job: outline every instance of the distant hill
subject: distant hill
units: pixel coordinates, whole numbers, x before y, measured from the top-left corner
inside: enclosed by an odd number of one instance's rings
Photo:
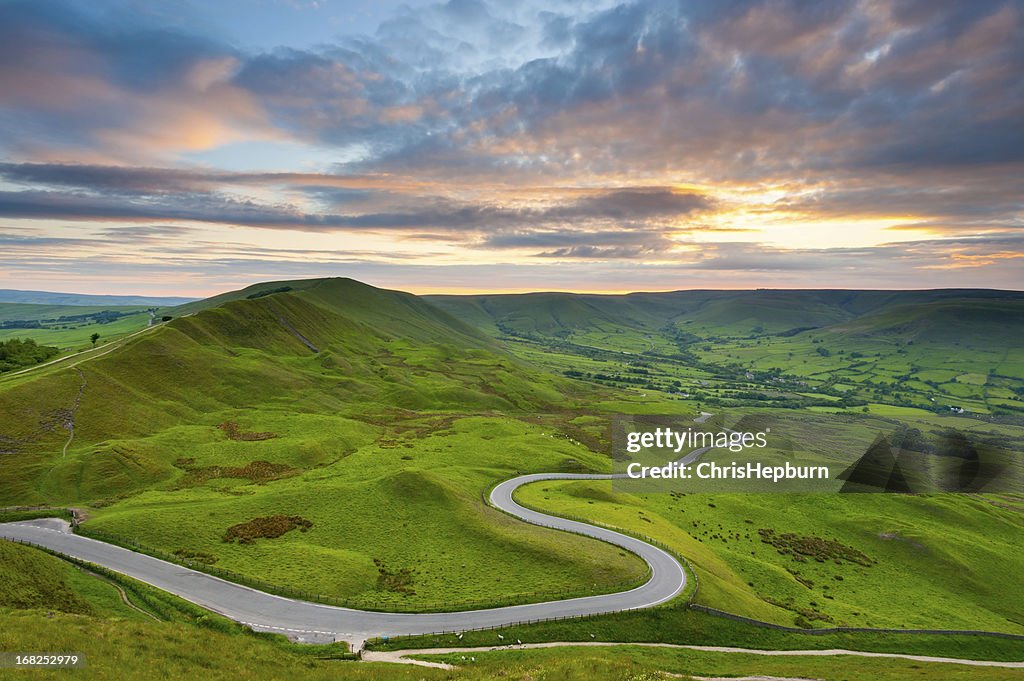
[[[893,330],[901,317],[928,317],[929,322],[919,318],[916,325],[942,325],[942,317],[973,307],[989,321],[1000,314],[1006,323],[1019,324],[1024,292],[977,289],[944,289],[917,291],[790,290],[704,291],[700,290],[616,295],[545,293],[494,295],[449,295],[425,296],[426,300],[490,334],[535,335],[559,337],[625,329],[647,333],[663,332],[667,327],[702,337],[745,337],[769,334],[797,333],[813,328],[834,327],[854,333],[869,333],[878,323]]]
[[[905,341],[961,344],[976,339],[987,345],[998,345],[1008,347],[1019,346],[1024,335],[1024,297],[992,298],[960,297],[932,301],[914,305],[900,304],[884,308],[830,328],[829,332],[848,337],[894,337]]]
[[[95,295],[55,292],[0,289],[0,303],[17,303],[60,306],[147,306],[164,307],[181,305],[196,300],[192,298],[180,297],[163,297],[120,295]]]

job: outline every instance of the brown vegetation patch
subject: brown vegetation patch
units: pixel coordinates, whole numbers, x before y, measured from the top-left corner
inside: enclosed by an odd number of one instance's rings
[[[782,555],[790,555],[795,561],[806,562],[807,558],[812,558],[819,562],[825,562],[830,559],[839,562],[845,561],[868,567],[874,563],[872,559],[860,551],[836,541],[815,536],[803,536],[792,533],[777,534],[773,529],[762,528],[757,531],[761,537],[762,542],[774,546]]]
[[[374,558],[374,563],[378,569],[377,590],[389,591],[406,595],[416,595],[413,586],[415,570],[407,567],[396,570],[392,570],[387,567],[382,560]]]
[[[794,620],[794,624],[801,628],[815,628],[815,622],[822,622],[833,623],[834,619],[830,616],[811,607],[807,608],[802,607],[795,604],[790,600],[783,601],[766,596],[762,599],[771,604],[794,613],[797,615]],[[812,606],[817,604],[811,603]]]
[[[278,434],[271,432],[251,432],[243,431],[236,422],[227,421],[216,426],[227,434],[228,439],[239,441],[260,441],[277,438]]]
[[[187,562],[196,562],[211,565],[217,562],[218,558],[208,553],[182,548],[180,548],[174,551],[174,555],[180,559]]]
[[[182,486],[201,484],[211,479],[226,478],[246,479],[253,483],[263,483],[295,475],[302,471],[285,464],[279,464],[261,460],[254,461],[242,466],[221,466],[217,465],[200,467],[196,466],[194,458],[180,458],[175,461],[176,466],[187,471],[181,482]]]
[[[24,442],[15,438],[4,435],[0,435],[0,454],[17,454],[20,450],[20,445]]]
[[[299,516],[274,515],[255,518],[247,522],[234,525],[228,528],[222,540],[226,542],[232,542],[236,540],[241,544],[250,544],[260,538],[277,538],[296,528],[304,533],[313,526],[312,522]]]

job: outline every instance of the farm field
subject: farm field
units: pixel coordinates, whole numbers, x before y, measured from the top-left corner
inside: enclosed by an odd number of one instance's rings
[[[91,334],[99,334],[101,344],[144,328],[150,324],[151,314],[147,310],[159,310],[155,307],[133,306],[94,306],[0,303],[0,341],[16,338],[30,338],[40,344],[58,347],[62,351],[80,350],[91,346]]]
[[[713,405],[748,406],[758,403],[787,408],[816,406],[863,407],[873,403],[948,413],[957,410],[981,414],[1024,414],[1024,351],[1018,341],[1024,328],[1021,294],[1012,292],[939,290],[914,292],[836,291],[682,292],[617,296],[546,294],[465,297],[437,296],[428,299],[484,331],[505,340],[514,353],[540,361],[552,369],[605,384],[644,388]]]

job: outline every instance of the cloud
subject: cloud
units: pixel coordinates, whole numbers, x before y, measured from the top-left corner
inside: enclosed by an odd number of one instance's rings
[[[8,152],[41,156],[138,160],[184,150],[208,149],[235,140],[273,138],[280,133],[269,123],[260,104],[246,91],[231,82],[240,66],[239,55],[224,44],[176,31],[142,25],[128,28],[95,20],[62,2],[7,2],[0,5],[0,121],[17,127],[21,134],[4,140]]]
[[[245,53],[213,38],[187,34],[132,16],[137,24],[108,26],[60,3],[7,3],[1,6],[0,105],[24,135],[14,151],[58,155],[61,149],[110,158],[135,158],[220,146],[233,140],[289,137],[342,150],[358,150],[360,168],[537,174],[673,168],[697,178],[770,177],[786,173],[872,167],[955,167],[1024,161],[1024,133],[1018,124],[1024,103],[1018,76],[1024,51],[1022,3],[989,1],[933,6],[897,1],[810,5],[792,0],[734,3],[649,1],[619,4],[595,12],[518,11],[469,0],[400,12],[371,37],[348,37],[318,48]]]
[[[465,203],[438,196],[414,196],[404,203],[414,206],[402,211],[347,213],[310,212],[287,202],[273,204],[228,194],[218,189],[235,184],[298,181],[294,188],[331,205],[365,202],[375,195],[368,190],[317,186],[309,175],[264,177],[250,174],[234,175],[149,168],[145,169],[47,164],[0,164],[0,177],[22,183],[69,187],[75,191],[30,189],[21,191],[0,191],[0,217],[78,221],[184,221],[314,231],[409,230],[433,229],[454,232],[499,232],[513,227],[589,223],[600,225],[673,220],[710,207],[710,201],[702,195],[659,187],[629,189],[591,190],[579,198],[537,206],[529,205],[507,206],[494,203]]]
[[[992,267],[1003,280],[1021,244],[1007,237],[1024,226],[1024,88],[1024,2],[1015,0],[938,3],[925,0],[857,0],[853,2],[666,0],[502,3],[462,0],[394,11],[373,35],[345,36],[316,47],[246,50],[219,35],[125,4],[13,1],[0,4],[0,127],[9,132],[0,143],[0,215],[10,222],[106,223],[108,239],[186,239],[180,229],[217,225],[325,233],[388,234],[392,241],[462,249],[463,255],[605,268],[618,259],[636,267],[672,263],[688,272],[831,273],[865,271],[899,273]],[[770,244],[787,219],[890,230],[895,240],[913,234],[946,237],[857,249],[780,249]],[[238,171],[257,163],[234,143],[281,142],[316,151],[316,164],[297,153],[269,170]],[[718,242],[714,230],[754,229],[747,244]]]

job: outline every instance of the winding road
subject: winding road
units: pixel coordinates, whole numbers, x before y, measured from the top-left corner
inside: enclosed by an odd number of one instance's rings
[[[260,631],[283,633],[295,640],[310,642],[347,641],[356,651],[367,638],[486,628],[533,620],[541,620],[648,608],[669,600],[684,591],[687,575],[679,561],[666,551],[635,538],[611,530],[530,510],[514,501],[513,492],[522,485],[547,480],[583,480],[610,479],[617,476],[594,474],[540,473],[519,476],[496,485],[489,496],[492,506],[532,524],[575,533],[612,543],[641,557],[651,569],[649,581],[629,591],[548,602],[460,612],[407,614],[357,610],[302,601],[269,594],[134,551],[72,533],[67,521],[51,518],[0,524],[0,538],[30,543],[127,575]]]

